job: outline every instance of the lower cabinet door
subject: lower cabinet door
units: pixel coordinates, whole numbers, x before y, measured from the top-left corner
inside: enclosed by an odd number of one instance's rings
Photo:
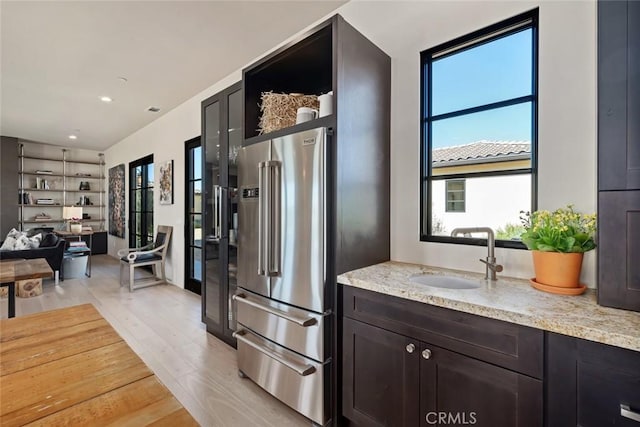
[[[625,349],[553,333],[547,333],[547,342],[546,355],[548,368],[546,414],[548,427],[572,427],[578,425],[584,427],[640,427],[640,352]]]
[[[344,317],[343,330],[343,415],[356,426],[388,426],[392,427],[415,426],[419,425],[419,355],[420,345],[419,341],[350,319]]]
[[[425,426],[466,425],[493,427],[542,426],[543,420],[543,386],[542,381],[520,374],[437,347],[423,343],[420,352],[420,425]]]

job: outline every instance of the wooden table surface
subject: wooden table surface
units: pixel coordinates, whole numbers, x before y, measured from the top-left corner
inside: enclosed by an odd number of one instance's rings
[[[0,320],[0,426],[112,425],[196,426],[199,425],[91,304],[86,304],[10,319]]]
[[[6,283],[29,279],[38,278],[49,277],[53,276],[53,271],[47,262],[45,258],[36,258],[34,259],[19,259],[3,260],[0,264],[0,283]]]

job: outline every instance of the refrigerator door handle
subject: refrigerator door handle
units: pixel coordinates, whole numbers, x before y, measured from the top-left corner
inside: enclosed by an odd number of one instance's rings
[[[281,162],[277,161],[270,161],[270,166],[272,179],[270,183],[271,191],[271,209],[272,215],[270,243],[269,251],[271,252],[268,276],[277,276],[281,274],[280,268],[281,264],[281,187]]]
[[[268,183],[265,175],[266,169],[266,162],[260,162],[258,165],[258,177],[259,181],[258,186],[258,275],[264,276],[266,275],[265,262],[265,235],[267,234],[265,228],[265,213],[266,211],[265,206],[267,203],[267,192]]]
[[[306,376],[316,372],[316,368],[311,365],[306,365],[290,360],[284,359],[274,352],[269,349],[264,347],[245,336],[246,332],[241,330],[233,333],[233,337],[271,358],[294,371],[301,376]]]

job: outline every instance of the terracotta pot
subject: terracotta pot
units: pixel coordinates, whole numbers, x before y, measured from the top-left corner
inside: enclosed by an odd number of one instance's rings
[[[560,287],[580,287],[579,281],[584,253],[568,253],[552,252],[532,251],[533,257],[534,268],[536,276],[535,280],[539,283],[546,285]]]

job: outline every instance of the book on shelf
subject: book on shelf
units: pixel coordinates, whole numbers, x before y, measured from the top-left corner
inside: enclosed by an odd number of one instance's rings
[[[54,205],[56,204],[54,200],[49,198],[38,198],[40,199],[36,199],[36,204],[39,205]]]
[[[31,194],[27,192],[23,192],[19,194],[19,203],[25,205],[30,205],[34,203]]]

